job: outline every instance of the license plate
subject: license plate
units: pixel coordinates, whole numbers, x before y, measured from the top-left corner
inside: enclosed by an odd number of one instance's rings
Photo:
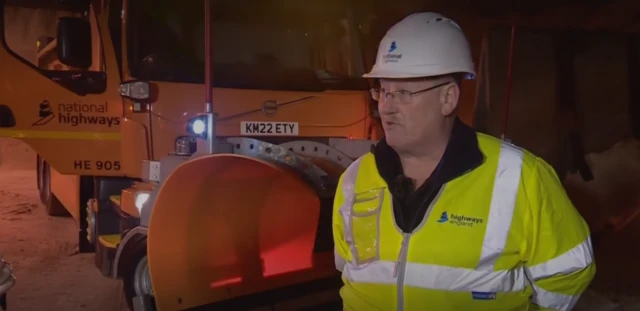
[[[298,122],[261,122],[241,121],[241,135],[256,136],[299,136],[299,127]]]

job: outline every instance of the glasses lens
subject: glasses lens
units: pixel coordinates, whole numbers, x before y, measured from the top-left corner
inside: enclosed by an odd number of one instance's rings
[[[407,91],[400,91],[395,93],[394,92],[394,96],[397,101],[403,103],[407,103],[411,102],[412,98],[412,96],[411,92]]]

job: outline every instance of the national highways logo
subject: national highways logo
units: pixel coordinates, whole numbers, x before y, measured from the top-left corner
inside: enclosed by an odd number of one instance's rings
[[[120,125],[120,117],[108,116],[108,107],[107,103],[99,104],[87,104],[79,102],[67,103],[61,103],[56,106],[58,112],[54,112],[53,107],[48,100],[44,100],[39,105],[38,120],[31,125],[34,126],[41,126],[47,124],[53,120],[57,120],[57,123],[70,125],[74,127],[82,125],[103,125],[109,127]]]
[[[52,111],[50,103],[46,100],[45,100],[39,104],[39,119],[31,125],[36,126],[38,126],[46,124],[50,122],[55,116],[55,115]]]
[[[390,44],[386,54],[383,54],[383,61],[386,63],[397,63],[401,60],[402,56],[402,54],[397,52],[398,46],[399,45],[395,42],[397,41],[392,41]]]

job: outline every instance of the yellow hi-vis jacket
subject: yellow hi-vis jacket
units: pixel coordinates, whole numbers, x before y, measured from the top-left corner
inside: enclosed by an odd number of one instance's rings
[[[567,196],[554,170],[543,160],[520,148],[486,135],[477,133],[478,147],[485,157],[484,162],[471,171],[444,184],[428,209],[421,224],[411,233],[403,233],[396,224],[392,208],[392,199],[386,181],[380,176],[373,154],[369,153],[354,161],[340,178],[334,204],[333,229],[337,270],[341,271],[344,284],[340,292],[345,310],[366,311],[380,310],[427,311],[571,310],[594,276],[595,267],[588,227]]]

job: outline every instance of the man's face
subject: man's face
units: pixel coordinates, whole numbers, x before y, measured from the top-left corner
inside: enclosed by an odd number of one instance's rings
[[[439,79],[384,79],[380,81],[382,91],[378,103],[379,110],[387,143],[397,151],[410,150],[413,146],[428,142],[430,136],[442,126],[446,118],[454,112],[458,100],[459,90],[455,83],[449,78],[441,78]],[[385,92],[390,93],[385,96]],[[415,92],[419,93],[410,95]]]

